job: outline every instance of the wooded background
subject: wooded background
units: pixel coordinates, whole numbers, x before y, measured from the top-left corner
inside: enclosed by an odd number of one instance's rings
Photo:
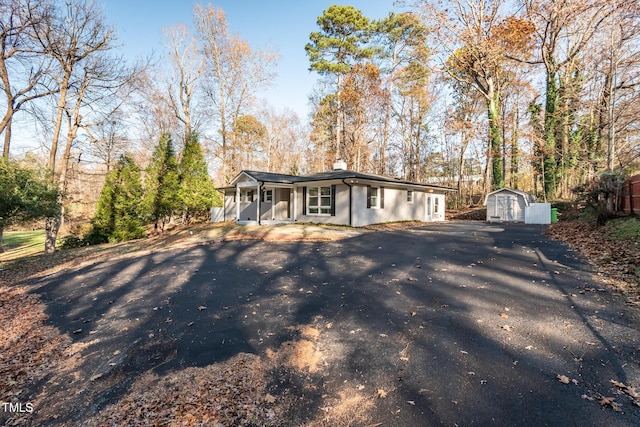
[[[291,110],[278,111],[259,97],[277,72],[278,52],[252,47],[241,35],[230,33],[224,11],[211,4],[195,5],[191,25],[177,24],[165,30],[165,52],[130,64],[121,57],[115,29],[107,25],[100,3],[86,0],[5,0],[0,3],[0,84],[5,101],[0,130],[4,138],[3,156],[50,169],[63,195],[61,219],[92,218],[107,175],[124,157],[141,169],[143,184],[149,185],[147,169],[164,134],[173,140],[178,163],[191,136],[196,135],[216,186],[226,184],[241,168],[296,174],[327,170],[338,157],[346,161],[349,169],[456,187],[459,191],[450,201],[460,206],[477,202],[487,191],[504,186],[530,191],[546,200],[571,197],[571,188],[606,170],[628,175],[640,170],[640,7],[635,0],[486,0],[415,1],[403,3],[405,11],[373,21],[351,6],[331,6],[317,17],[317,30],[299,43],[309,56],[309,68],[318,74],[317,85],[309,97],[313,109],[309,117],[299,117]],[[12,128],[17,119],[35,130],[34,149],[25,157],[12,150]]]

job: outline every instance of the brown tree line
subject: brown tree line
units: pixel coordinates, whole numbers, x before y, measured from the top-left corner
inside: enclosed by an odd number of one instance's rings
[[[635,1],[581,0],[522,0],[516,3],[499,0],[420,0],[406,5],[408,11],[373,21],[346,7],[331,6],[318,19],[319,32],[313,33],[307,46],[311,67],[322,77],[313,98],[312,141],[321,154],[315,168],[328,168],[337,156],[345,159],[351,169],[395,175],[420,181],[431,180],[458,187],[464,200],[466,182],[481,182],[483,192],[506,186],[534,191],[545,198],[570,197],[570,188],[606,170],[627,173],[638,170],[640,163],[639,125],[640,45],[640,7]],[[352,54],[343,56],[340,49]]]
[[[107,25],[100,3],[88,0],[7,0],[0,2],[0,84],[5,101],[0,123],[4,157],[11,156],[15,120],[37,129],[46,162],[65,197],[60,203],[73,211],[77,200],[97,200],[98,185],[123,152],[130,152],[144,169],[153,147],[163,134],[171,134],[179,151],[193,132],[198,133],[217,183],[225,184],[242,168],[297,174],[330,169],[336,158],[343,158],[351,169],[458,187],[459,202],[470,203],[472,196],[504,185],[534,191],[548,199],[570,196],[570,188],[606,170],[629,173],[639,169],[640,10],[637,2],[629,0],[520,0],[512,3],[501,0],[419,0],[406,4],[402,12],[373,21],[351,6],[331,6],[318,17],[318,29],[299,44],[308,54],[310,68],[320,76],[310,99],[312,110],[308,125],[292,111],[277,111],[258,97],[273,79],[279,57],[272,49],[256,49],[239,35],[230,32],[224,11],[210,4],[194,6],[193,21],[165,29],[166,55],[140,64],[124,62],[115,30]],[[65,214],[48,222],[51,246]]]
[[[238,35],[230,34],[224,12],[211,5],[196,5],[193,10],[193,25],[178,24],[165,30],[166,56],[145,59],[132,65],[123,59],[115,30],[107,24],[101,3],[90,0],[8,0],[0,2],[0,83],[6,102],[0,130],[4,137],[3,157],[12,157],[13,126],[17,116],[21,125],[39,137],[30,148],[40,148],[41,159],[29,153],[31,161],[40,162],[53,172],[55,183],[61,191],[61,214],[46,220],[47,237],[46,250],[53,253],[58,232],[65,219],[82,214],[85,220],[92,216],[106,175],[126,152],[144,169],[149,162],[153,148],[164,135],[172,135],[180,153],[191,135],[198,133],[208,156],[212,172],[217,173],[218,184],[226,182],[242,168],[263,168],[289,172],[304,168],[304,128],[292,111],[277,112],[267,105],[259,104],[256,96],[273,78],[278,55],[272,51],[255,49]]]

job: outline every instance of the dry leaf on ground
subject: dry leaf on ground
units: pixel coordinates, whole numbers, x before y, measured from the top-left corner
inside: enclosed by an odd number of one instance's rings
[[[617,412],[621,411],[621,407],[622,405],[616,402],[615,403],[615,398],[611,397],[603,397],[599,400],[599,404],[604,407],[610,407],[615,411]]]

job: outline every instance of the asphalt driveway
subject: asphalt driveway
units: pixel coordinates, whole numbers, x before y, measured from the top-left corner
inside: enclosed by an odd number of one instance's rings
[[[192,366],[206,366],[224,361],[242,352],[265,356],[286,344],[304,339],[313,343],[315,359],[299,364],[300,375],[282,372],[268,387],[272,396],[295,395],[299,403],[287,413],[287,425],[300,425],[327,410],[327,399],[339,399],[345,389],[376,398],[367,415],[367,424],[389,426],[484,425],[537,426],[621,426],[640,425],[640,411],[629,394],[610,380],[640,388],[640,318],[636,309],[595,281],[589,268],[565,246],[542,235],[543,226],[485,224],[478,222],[454,222],[417,227],[394,232],[372,232],[335,242],[268,242],[248,240],[215,243],[159,252],[146,256],[98,263],[44,277],[31,285],[47,305],[51,323],[72,336],[80,358],[72,376],[42,384],[52,400],[60,401],[66,390],[70,402],[81,396],[85,404],[47,423],[74,425],[119,399],[137,375],[150,370],[160,375]],[[109,381],[114,370],[124,373],[127,380]],[[34,409],[34,423],[43,423]]]

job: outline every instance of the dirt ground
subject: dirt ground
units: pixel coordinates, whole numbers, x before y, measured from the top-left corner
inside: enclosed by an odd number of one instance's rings
[[[306,232],[312,240],[270,241],[262,236],[204,240],[176,240],[177,246],[141,247],[139,253],[109,257],[103,254],[66,269],[46,273],[0,289],[0,322],[8,334],[1,337],[0,376],[16,371],[3,388],[2,402],[13,402],[12,411],[0,411],[0,421],[6,425],[158,425],[265,426],[596,425],[626,426],[640,424],[639,396],[634,387],[640,387],[640,318],[626,297],[609,289],[575,251],[542,235],[543,227],[462,222],[367,230],[325,239]],[[10,350],[28,341],[34,349],[17,361]],[[44,328],[48,335],[39,340],[28,333]],[[27,322],[34,328],[17,328]]]

